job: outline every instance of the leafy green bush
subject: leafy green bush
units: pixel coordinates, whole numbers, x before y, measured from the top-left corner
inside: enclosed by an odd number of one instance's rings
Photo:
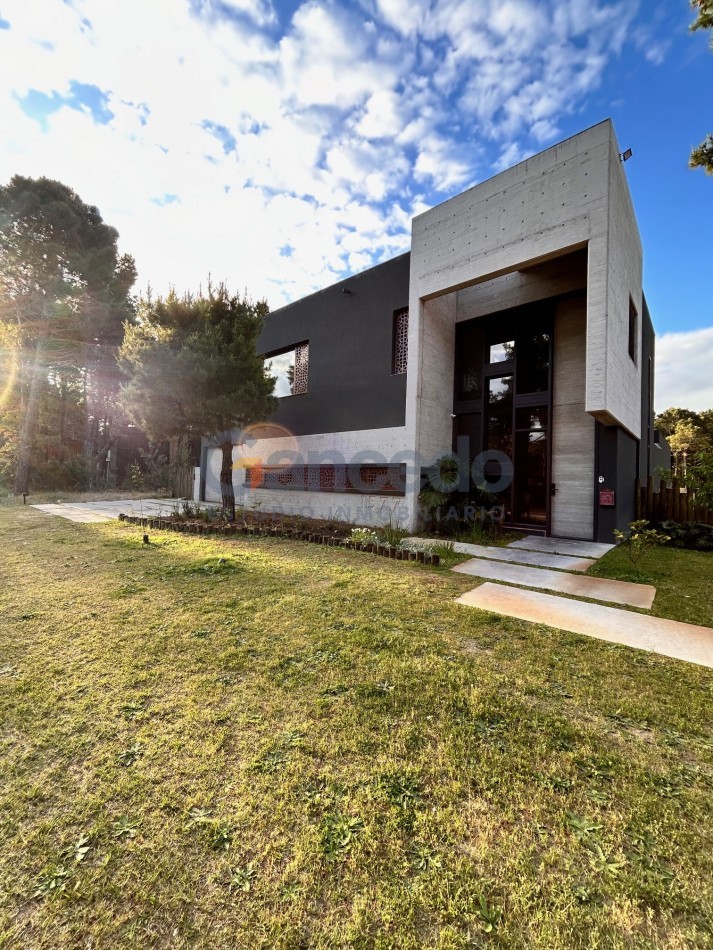
[[[634,565],[640,561],[647,549],[667,543],[670,539],[668,535],[659,532],[654,528],[650,526],[648,521],[642,519],[630,522],[628,526],[628,534],[615,529],[614,534],[617,543],[627,547],[630,560]]]
[[[426,526],[432,528],[441,535],[458,538],[472,531],[483,534],[476,526],[480,523],[482,530],[488,522],[487,531],[497,532],[493,513],[501,510],[492,494],[479,488],[472,480],[471,475],[461,477],[461,461],[453,455],[444,455],[429,468],[427,482],[419,494],[422,517]],[[467,484],[468,491],[458,490]]]
[[[144,479],[144,490],[153,491],[165,491],[170,492],[172,488],[174,475],[174,467],[169,462],[168,457],[154,446],[148,450],[140,450],[140,456],[145,468]]]
[[[82,455],[64,462],[53,460],[33,466],[31,476],[32,488],[36,490],[46,489],[51,490],[64,490],[83,489],[87,487],[89,482],[89,470],[85,459]]]
[[[684,524],[671,521],[663,521],[658,526],[670,539],[670,543],[673,547],[704,551],[713,551],[713,526],[700,523],[692,523]]]

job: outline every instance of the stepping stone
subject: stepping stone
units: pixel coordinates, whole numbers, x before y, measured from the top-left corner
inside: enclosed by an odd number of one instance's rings
[[[612,607],[575,601],[533,591],[517,589],[487,582],[457,599],[458,603],[499,614],[645,650],[713,668],[713,628],[699,626],[638,614]]]
[[[177,504],[182,503],[180,499],[133,499],[127,500],[72,503],[64,503],[40,504],[31,506],[48,514],[57,515],[71,521],[82,523],[93,523],[116,519],[120,513],[148,517],[154,517],[160,514],[165,516],[172,513]]]
[[[616,545],[586,541],[561,539],[531,535],[511,543],[508,547],[515,549],[523,549],[547,553],[589,558],[599,558],[611,550]]]
[[[94,511],[84,510],[80,507],[74,507],[67,505],[35,505],[31,507],[37,508],[47,514],[60,516],[68,520],[80,523],[95,523],[110,520],[109,516],[103,516]]]
[[[566,573],[533,567],[474,559],[452,567],[453,571],[487,579],[547,590],[645,609],[651,609],[656,592],[653,586]]]
[[[557,555],[525,550],[513,550],[509,547],[487,546],[464,542],[454,542],[454,549],[456,553],[470,554],[476,557],[512,563],[518,563],[574,571],[586,571],[594,564],[595,560],[568,556]],[[407,542],[418,542],[408,546],[417,548],[436,545],[444,542],[431,539],[410,538]]]

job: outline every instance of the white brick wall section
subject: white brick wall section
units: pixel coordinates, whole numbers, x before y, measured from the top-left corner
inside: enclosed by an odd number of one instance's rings
[[[234,471],[233,479],[237,505],[249,509],[347,521],[357,524],[398,524],[409,528],[414,522],[413,500],[418,492],[419,469],[413,452],[405,448],[405,426],[379,429],[262,439],[248,445],[238,445],[233,448]],[[366,464],[370,463],[407,464],[407,497],[288,490],[250,489],[245,485],[245,471],[252,459],[263,464]],[[220,501],[219,477],[221,464],[220,448],[208,449],[206,481],[206,501]]]

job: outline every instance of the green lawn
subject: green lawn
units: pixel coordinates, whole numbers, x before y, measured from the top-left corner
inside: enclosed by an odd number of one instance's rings
[[[260,538],[212,539],[154,533],[147,548],[136,526],[72,524],[7,500],[0,504],[0,724],[0,946],[29,948],[103,947],[230,948],[546,948],[713,947],[713,674],[710,670],[457,606],[452,599],[476,580],[448,572],[332,548]],[[681,590],[689,590],[688,552],[674,552],[663,572],[679,571]]]
[[[591,575],[654,585],[657,591],[651,613],[656,616],[713,627],[713,552],[692,551],[664,546],[647,550],[639,562],[633,565],[625,547],[618,547],[611,551],[587,572]]]

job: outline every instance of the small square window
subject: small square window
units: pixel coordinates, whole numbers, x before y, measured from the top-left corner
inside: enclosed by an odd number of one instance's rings
[[[407,307],[394,312],[393,317],[393,336],[392,359],[392,375],[407,373],[408,355],[408,320],[409,312]]]
[[[267,375],[276,376],[274,395],[280,397],[306,393],[308,389],[309,342],[305,342],[285,351],[265,357],[264,364]]]
[[[515,340],[501,342],[494,344],[489,347],[489,355],[488,360],[490,364],[508,361],[513,359],[515,350]]]

